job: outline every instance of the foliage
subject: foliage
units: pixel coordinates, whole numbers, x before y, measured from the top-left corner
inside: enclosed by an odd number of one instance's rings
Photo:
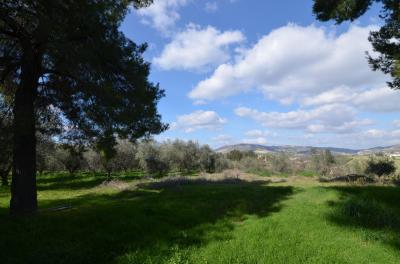
[[[155,175],[159,177],[165,175],[173,164],[167,161],[165,153],[166,152],[162,153],[160,145],[155,142],[151,140],[142,140],[138,146],[137,151],[136,157],[139,162],[139,166],[150,175]]]
[[[369,62],[373,70],[380,70],[385,73],[390,75],[394,78],[389,84],[389,86],[396,89],[400,89],[400,76],[399,71],[400,49],[400,6],[398,0],[314,0],[313,11],[317,18],[322,21],[334,20],[338,23],[348,20],[353,21],[361,16],[375,3],[380,3],[382,7],[380,18],[384,19],[384,23],[378,31],[372,31],[369,38],[374,50],[380,54],[376,59],[369,55]]]
[[[367,163],[367,167],[366,168],[365,173],[370,174],[374,174],[380,177],[384,175],[388,175],[394,173],[396,170],[395,163],[394,165],[394,160],[386,156],[376,156],[370,158]]]
[[[282,152],[276,155],[271,155],[268,160],[270,163],[271,168],[273,172],[278,173],[290,173],[291,171],[291,166],[290,159],[287,153]]]
[[[60,146],[57,157],[58,157],[60,162],[64,165],[65,169],[69,172],[71,176],[75,174],[77,172],[84,167],[85,161],[83,156],[84,150],[85,150],[83,146],[79,145],[67,144],[65,144]]]
[[[39,173],[40,174],[49,169],[50,165],[49,166],[49,162],[52,158],[51,155],[55,153],[56,149],[56,145],[49,135],[42,134],[38,133],[37,138],[36,160],[36,167]]]
[[[45,106],[53,106],[63,113],[64,117],[82,131],[84,136],[91,137],[111,132],[135,139],[145,134],[158,133],[165,129],[156,110],[156,103],[163,95],[163,90],[148,81],[150,65],[141,58],[147,45],[137,45],[118,30],[119,26],[131,4],[137,7],[145,6],[153,2],[140,0],[130,1],[121,0],[91,1],[58,1],[3,1],[0,5],[1,62],[0,69],[2,83],[6,83],[7,92],[11,92],[9,87],[15,87],[14,94],[19,88],[19,82],[29,67],[33,67],[29,77],[38,82],[31,87],[37,94],[37,104]],[[32,60],[29,65],[24,64],[27,58]]]
[[[241,151],[237,150],[233,150],[227,153],[227,158],[234,161],[240,161],[243,157],[243,153]]]
[[[79,131],[80,139],[92,142],[105,137],[115,137],[135,139],[164,131],[168,127],[161,122],[161,117],[157,110],[157,103],[164,95],[164,91],[149,81],[150,65],[143,57],[147,44],[138,45],[124,35],[119,28],[126,14],[132,6],[137,8],[151,4],[152,0],[122,0],[86,1],[74,0],[34,1],[28,0],[14,1],[6,0],[0,2],[0,77],[1,95],[13,97],[13,171],[12,198],[10,204],[10,213],[15,214],[31,213],[37,210],[36,175],[36,133],[38,129],[34,119],[45,114],[37,114],[42,110],[46,112],[55,109],[71,129],[66,131]]]
[[[330,151],[329,150],[325,150],[319,151],[313,148],[312,153],[312,164],[314,168],[315,171],[319,174],[324,176],[329,174],[332,166],[336,162],[334,157]]]

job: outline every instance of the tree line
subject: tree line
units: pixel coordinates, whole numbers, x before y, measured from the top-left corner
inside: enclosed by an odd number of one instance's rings
[[[107,179],[111,179],[113,173],[127,173],[133,171],[140,171],[150,177],[162,177],[174,172],[181,174],[190,174],[196,172],[204,172],[209,173],[220,172],[231,167],[229,161],[223,154],[214,152],[208,145],[202,145],[193,141],[171,140],[160,143],[150,139],[145,139],[134,142],[122,139],[118,139],[116,143],[114,155],[110,158],[106,157],[105,152],[99,151],[96,145],[85,146],[77,144],[65,143],[56,142],[54,139],[48,136],[40,135],[37,140],[36,165],[38,174],[50,173],[66,171],[72,176],[83,171],[90,172],[95,175],[99,173],[106,173]],[[0,168],[10,168],[11,166],[11,159],[0,160]],[[3,184],[7,184],[10,170],[9,169],[2,174]]]

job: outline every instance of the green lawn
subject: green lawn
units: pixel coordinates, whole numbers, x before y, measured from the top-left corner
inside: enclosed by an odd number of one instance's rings
[[[324,185],[311,181],[279,184],[251,183],[241,182],[233,184],[210,183],[195,184],[157,189],[142,184],[123,191],[109,187],[98,187],[104,178],[83,175],[73,178],[64,175],[41,177],[38,185],[41,212],[34,216],[14,218],[7,216],[9,194],[8,189],[0,188],[0,263],[294,263],[400,263],[400,190],[394,187],[357,187]],[[73,209],[57,212],[44,209],[69,204]],[[123,178],[134,186],[138,176],[133,174]]]

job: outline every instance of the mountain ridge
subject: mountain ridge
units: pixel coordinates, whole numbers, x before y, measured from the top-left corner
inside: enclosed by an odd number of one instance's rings
[[[263,153],[270,153],[287,152],[297,154],[309,154],[312,149],[323,150],[329,150],[335,154],[345,154],[349,155],[364,154],[370,154],[380,152],[389,153],[393,153],[400,152],[400,145],[393,145],[384,147],[380,146],[371,148],[363,149],[340,148],[336,147],[324,147],[302,146],[291,145],[277,146],[272,145],[270,146],[258,144],[239,143],[241,144],[226,145],[215,149],[216,152],[225,153],[229,152],[233,150],[248,151],[253,151]]]

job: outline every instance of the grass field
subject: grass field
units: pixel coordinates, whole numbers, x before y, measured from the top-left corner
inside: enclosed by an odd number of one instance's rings
[[[9,192],[5,187],[0,190],[0,263],[400,263],[400,191],[397,187],[373,186],[363,187],[321,184],[310,178],[295,178],[285,183],[275,184],[257,181],[247,182],[238,180],[233,183],[205,182],[165,187],[154,189],[134,174],[122,178],[126,183],[119,186],[99,186],[104,178],[85,175],[73,178],[63,175],[41,177],[38,181],[40,212],[35,216],[12,218],[7,215]],[[52,211],[46,209],[66,205],[72,208],[62,211]]]

